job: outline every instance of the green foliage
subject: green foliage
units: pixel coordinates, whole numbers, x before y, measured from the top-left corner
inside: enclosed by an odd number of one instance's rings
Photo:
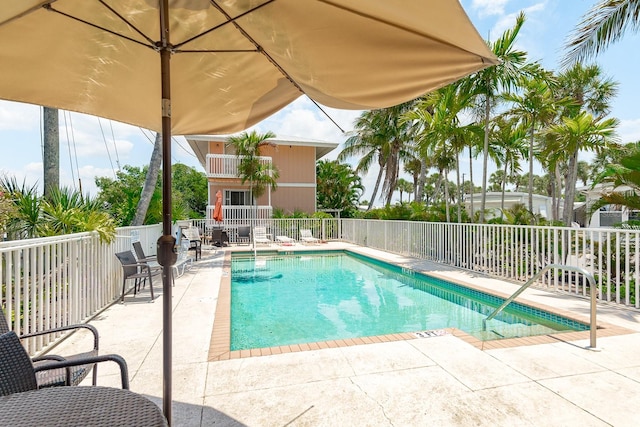
[[[270,138],[275,138],[275,134],[270,131],[264,134],[258,134],[255,130],[250,133],[244,132],[242,134],[228,138],[228,142],[235,146],[237,156],[239,157],[238,173],[242,183],[249,182],[249,186],[254,200],[260,197],[266,190],[268,186],[274,191],[277,187],[277,179],[279,175],[277,168],[270,163],[266,164],[259,159],[261,146],[274,145],[267,140]]]
[[[99,188],[98,199],[105,210],[111,215],[118,226],[127,226],[131,224],[134,218],[146,177],[148,167],[136,167],[125,165],[122,170],[118,171],[115,179],[104,177],[96,177],[96,184]],[[172,187],[172,218],[176,220],[203,217],[206,212],[206,208],[208,201],[208,188],[206,176],[193,168],[177,163],[173,166]],[[154,191],[145,217],[144,224],[156,224],[162,222],[162,180],[159,178]]]
[[[341,217],[350,218],[356,215],[359,199],[364,189],[361,183],[360,177],[353,171],[350,165],[337,161],[320,160],[316,166],[316,178],[317,182],[316,193],[317,203],[318,209],[341,209]]]
[[[32,238],[94,231],[98,233],[102,241],[111,242],[115,236],[115,223],[108,213],[102,209],[102,204],[96,199],[92,199],[74,190],[66,188],[51,190],[48,200],[38,195],[35,187],[18,186],[15,180],[5,180],[0,185],[2,193],[10,195],[10,199],[13,204],[12,210],[13,214],[7,225],[7,231],[10,239]]]

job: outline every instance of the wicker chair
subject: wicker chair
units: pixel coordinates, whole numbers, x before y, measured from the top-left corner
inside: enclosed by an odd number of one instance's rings
[[[122,387],[124,390],[129,388],[127,365],[123,358],[117,355],[106,355],[82,358],[74,360],[54,360],[35,366],[14,331],[0,335],[0,396],[23,392],[38,389],[37,373],[47,371],[51,369],[68,373],[65,379],[66,385],[71,385],[71,379],[69,373],[73,368],[82,365],[93,365],[100,362],[111,361],[115,362],[120,366]]]
[[[93,364],[84,364],[69,368],[69,372],[65,373],[60,369],[56,370],[38,371],[36,376],[38,387],[40,388],[66,385],[67,381],[72,385],[77,385],[93,370],[93,385],[96,385],[97,377],[97,367]],[[83,329],[91,332],[93,336],[93,348],[85,352],[65,357],[60,356],[48,355],[32,359],[32,361],[36,367],[51,360],[72,360],[72,361],[98,356],[99,339],[98,332],[92,325],[84,324],[75,324],[22,335],[18,339],[23,339],[55,333],[70,331],[74,331]],[[0,335],[8,333],[10,330],[4,311],[0,305]]]
[[[125,251],[115,254],[122,265],[123,271],[123,281],[121,302],[124,303],[124,297],[126,293],[126,281],[130,279],[134,279],[134,297],[141,286],[141,283],[146,283],[147,278],[149,280],[151,297],[151,303],[155,299],[154,295],[152,277],[162,273],[162,266],[151,266],[145,261],[139,262],[134,256],[132,251]]]

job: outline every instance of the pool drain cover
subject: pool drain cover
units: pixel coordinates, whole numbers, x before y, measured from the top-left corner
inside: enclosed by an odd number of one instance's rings
[[[419,338],[428,338],[432,337],[449,335],[449,334],[446,330],[440,329],[442,330],[435,330],[425,331],[415,332],[414,335]]]

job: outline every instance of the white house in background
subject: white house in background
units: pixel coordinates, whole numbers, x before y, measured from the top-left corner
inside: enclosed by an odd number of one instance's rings
[[[640,219],[640,212],[630,210],[625,207],[618,207],[611,205],[607,205],[594,212],[590,215],[588,214],[592,209],[592,207],[604,192],[610,192],[614,189],[612,184],[598,184],[592,188],[588,187],[579,188],[576,190],[586,195],[586,200],[583,209],[585,213],[583,214],[585,218],[583,226],[588,227],[611,227],[617,224],[632,220]],[[623,192],[630,191],[632,188],[625,186],[616,187],[616,192]]]
[[[552,209],[552,198],[543,195],[533,194],[533,212],[547,219],[551,219]],[[486,192],[485,208],[487,211],[487,218],[499,217],[502,204],[502,192]],[[529,204],[529,196],[527,192],[504,192],[504,206],[505,210],[509,209],[517,204],[521,204],[528,208]],[[482,196],[480,192],[473,194],[473,204],[474,212],[478,212],[481,206]],[[465,194],[463,199],[467,211],[470,212],[472,196],[469,194]],[[561,198],[559,212],[560,218],[563,212],[562,205],[563,202]]]

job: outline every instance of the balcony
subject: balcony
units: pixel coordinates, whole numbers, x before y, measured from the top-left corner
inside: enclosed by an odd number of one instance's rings
[[[255,206],[247,205],[233,206],[223,205],[223,224],[227,225],[244,224],[250,220],[264,220],[272,218],[273,208],[270,206],[263,205]],[[206,218],[212,219],[215,206],[209,205],[207,208]]]
[[[206,173],[208,178],[239,178],[238,169],[241,159],[242,158],[235,155],[217,154],[207,154],[206,159]],[[259,156],[258,158],[261,163],[270,165],[272,162],[272,158],[270,157]]]

